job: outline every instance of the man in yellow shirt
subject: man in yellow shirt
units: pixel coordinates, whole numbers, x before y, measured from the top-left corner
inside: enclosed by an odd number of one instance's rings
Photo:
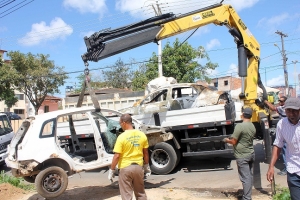
[[[119,170],[119,184],[120,192],[122,200],[131,200],[133,191],[137,200],[146,200],[147,198],[144,187],[144,172],[148,177],[151,173],[149,166],[148,141],[146,135],[142,132],[133,128],[131,115],[127,114],[123,114],[120,118],[119,122],[124,132],[118,136],[116,143],[114,147],[114,155],[108,177],[111,181],[114,177],[114,173],[117,163]]]

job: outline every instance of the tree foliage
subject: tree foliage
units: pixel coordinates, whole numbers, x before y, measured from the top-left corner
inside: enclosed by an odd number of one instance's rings
[[[102,81],[100,77],[96,77],[98,76],[94,73],[90,73],[89,76],[90,82],[89,82],[92,88],[95,89],[99,89],[105,87],[106,87],[107,83]],[[76,93],[80,93],[82,90],[84,82],[86,79],[86,75],[83,73],[81,74],[76,77],[79,83],[79,87],[76,87],[74,92]],[[88,87],[86,87],[86,90],[88,90]]]
[[[169,77],[173,77],[179,82],[193,82],[197,79],[209,81],[208,71],[214,69],[219,65],[216,63],[212,63],[209,57],[204,48],[200,46],[196,49],[186,42],[181,44],[177,37],[172,46],[169,41],[165,46],[162,51],[162,58],[163,76]],[[134,73],[133,83],[132,86],[134,90],[144,89],[147,83],[154,78],[158,77],[158,67],[157,56],[154,52],[145,67]],[[198,63],[205,58],[206,62],[205,64]]]
[[[18,100],[17,96],[16,98],[15,95],[14,90],[11,84],[11,81],[12,75],[10,70],[7,70],[7,65],[3,60],[1,55],[0,57],[0,101],[3,101],[4,99],[4,102],[8,108],[8,111]]]
[[[130,70],[130,66],[125,64],[120,58],[119,58],[114,65],[110,66],[111,69],[109,70],[103,71],[103,73],[105,84],[108,87],[119,88],[123,89],[126,88],[130,88],[131,84],[132,75],[132,71]]]
[[[25,94],[35,109],[35,113],[38,114],[38,110],[41,105],[45,99],[48,94],[60,93],[58,88],[64,84],[64,80],[68,78],[64,71],[63,72],[63,67],[56,66],[53,61],[49,60],[49,55],[45,55],[41,54],[34,55],[30,53],[24,54],[17,51],[12,51],[7,54],[11,61],[11,64],[6,66],[7,70],[10,70],[12,83],[16,89]]]

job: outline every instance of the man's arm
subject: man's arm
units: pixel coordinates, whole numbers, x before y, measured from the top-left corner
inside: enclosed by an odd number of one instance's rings
[[[226,143],[233,144],[231,145],[236,145],[237,141],[235,138],[225,138],[222,140]]]
[[[269,165],[269,168],[267,174],[267,180],[270,182],[274,181],[273,180],[274,172],[274,166],[280,154],[281,150],[282,149],[276,146],[273,147],[273,148],[271,161]]]
[[[269,108],[269,109],[273,111],[277,111],[276,107],[272,104],[266,100],[264,100],[264,102]]]
[[[115,170],[116,166],[118,163],[120,155],[119,153],[115,153],[112,161],[111,168],[113,170]]]
[[[144,164],[149,164],[149,157],[148,148],[143,148],[143,154],[144,160]]]

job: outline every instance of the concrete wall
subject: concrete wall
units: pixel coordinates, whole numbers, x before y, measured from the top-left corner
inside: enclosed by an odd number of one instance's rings
[[[97,98],[101,108],[108,108],[116,110],[127,107],[131,106],[136,102],[140,100],[144,95],[144,91],[139,91],[137,92],[128,92],[120,93],[106,94],[102,94],[96,95],[96,99]],[[62,104],[63,109],[67,109],[69,108],[76,107],[78,99],[78,95],[77,97],[67,97],[63,99]],[[83,100],[83,102],[82,106],[93,106],[93,104],[90,96],[85,96]]]

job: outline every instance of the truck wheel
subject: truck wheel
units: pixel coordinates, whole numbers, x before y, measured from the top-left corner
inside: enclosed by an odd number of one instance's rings
[[[46,198],[54,198],[60,195],[66,190],[68,183],[68,177],[66,173],[62,168],[54,166],[47,168],[43,170],[36,176],[35,185],[38,193],[42,196]]]
[[[34,176],[27,176],[23,177],[24,180],[30,183],[35,183],[36,175],[32,175]]]
[[[156,174],[167,174],[169,173],[175,168],[177,160],[177,155],[174,149],[170,144],[163,142],[156,144],[153,149],[150,156],[151,166],[151,171]]]

